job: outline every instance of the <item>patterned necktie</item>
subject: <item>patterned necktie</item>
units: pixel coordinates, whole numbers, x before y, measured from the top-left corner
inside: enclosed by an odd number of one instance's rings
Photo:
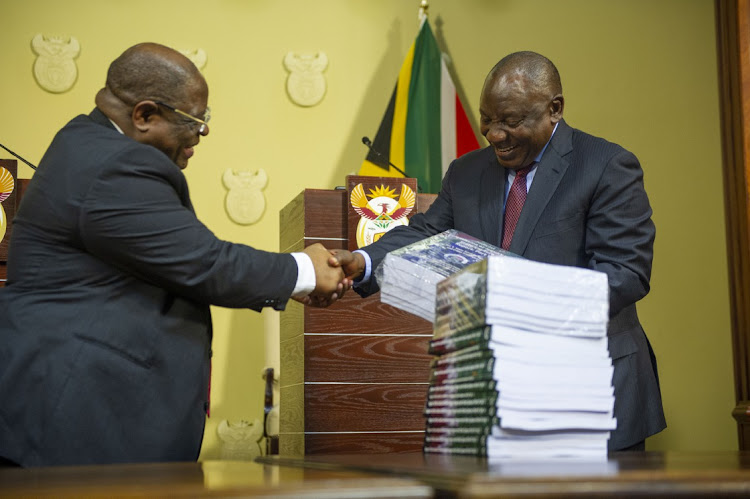
[[[514,181],[509,191],[508,198],[506,203],[503,230],[503,235],[501,248],[507,250],[511,243],[514,231],[527,196],[526,179],[527,175],[535,164],[533,162],[530,166],[517,170]]]

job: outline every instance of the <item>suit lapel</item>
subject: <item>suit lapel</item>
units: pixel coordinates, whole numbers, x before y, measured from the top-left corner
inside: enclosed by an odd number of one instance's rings
[[[561,121],[537,168],[535,175],[513,236],[509,251],[521,255],[525,252],[531,236],[543,211],[557,188],[570,163],[567,156],[572,150],[572,130],[565,122]]]
[[[500,245],[500,234],[502,207],[504,202],[505,183],[507,180],[506,170],[498,164],[493,152],[488,159],[487,164],[479,178],[479,204],[477,212],[480,216],[481,233],[483,234],[483,239],[491,244]],[[491,148],[487,149],[492,152]]]

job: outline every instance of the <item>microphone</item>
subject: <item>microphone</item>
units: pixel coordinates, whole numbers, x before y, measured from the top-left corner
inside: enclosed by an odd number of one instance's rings
[[[19,155],[9,149],[2,144],[0,144],[0,147],[5,150],[9,153],[29,166],[36,171],[37,167],[32,164],[28,161]]]
[[[362,139],[362,143],[368,147],[370,151],[383,160],[389,165],[404,176],[404,177],[408,177],[406,173],[401,169],[396,166],[387,158],[381,153],[377,150],[373,148],[373,145],[368,136],[364,136]],[[417,192],[423,192],[417,180]]]
[[[401,169],[397,167],[392,163],[382,154],[378,151],[373,148],[373,145],[368,136],[364,136],[362,139],[362,143],[368,147],[370,151],[371,151],[377,156],[383,160],[387,162],[387,164],[394,168],[397,172],[401,173],[405,177],[407,177],[406,173]]]

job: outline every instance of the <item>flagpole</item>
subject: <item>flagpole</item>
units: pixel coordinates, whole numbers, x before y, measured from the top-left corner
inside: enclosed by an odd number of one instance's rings
[[[419,21],[421,27],[421,25],[428,16],[428,10],[429,6],[427,0],[421,0],[418,16]]]

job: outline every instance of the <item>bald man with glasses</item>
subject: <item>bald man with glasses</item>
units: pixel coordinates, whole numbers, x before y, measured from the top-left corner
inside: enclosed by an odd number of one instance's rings
[[[183,172],[201,139],[209,135],[208,85],[196,67],[182,54],[161,45],[147,43],[128,48],[109,68],[105,86],[96,94],[96,108],[88,115],[77,116],[57,133],[30,182],[16,216],[9,251],[7,286],[0,291],[0,452],[0,463],[30,466],[197,460],[208,410],[212,329],[209,305],[260,310],[264,307],[283,309],[290,298],[327,304],[349,288],[341,269],[328,267],[329,252],[319,243],[299,253],[278,254],[220,240],[196,218]]]

